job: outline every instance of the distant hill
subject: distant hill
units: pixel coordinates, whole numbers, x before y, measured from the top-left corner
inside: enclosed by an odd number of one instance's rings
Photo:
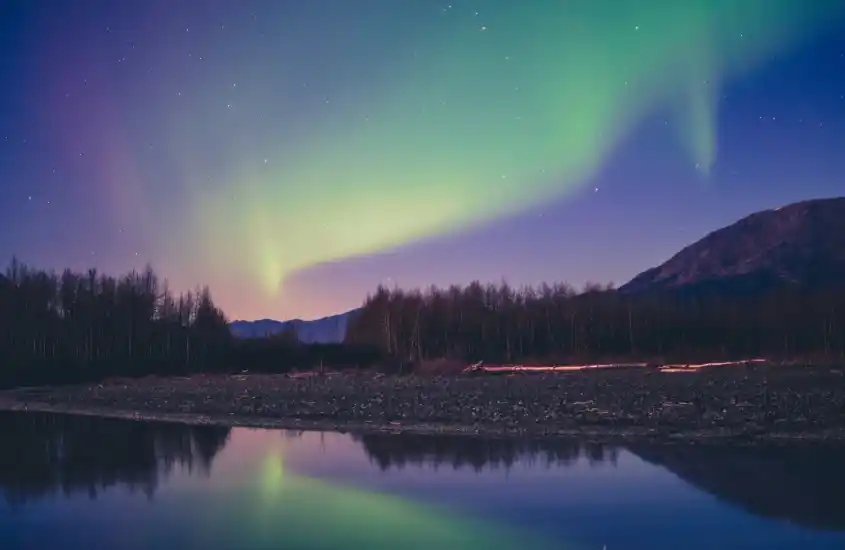
[[[682,250],[663,264],[641,273],[620,288],[621,292],[667,291],[758,292],[782,286],[798,288],[816,288],[834,285],[845,285],[845,198],[833,198],[799,202],[775,209],[754,213],[728,226],[713,232]]]
[[[294,327],[300,342],[307,343],[338,343],[343,342],[349,321],[360,309],[355,309],[347,312],[309,321],[298,319],[283,321],[268,319],[249,321],[238,320],[230,323],[230,329],[235,338],[260,338],[274,335],[282,332],[290,326]]]

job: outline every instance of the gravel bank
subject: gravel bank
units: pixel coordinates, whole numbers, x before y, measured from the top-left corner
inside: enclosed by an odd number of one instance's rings
[[[198,423],[367,432],[460,433],[492,435],[566,436],[581,435],[593,437],[755,441],[794,440],[845,440],[845,377],[839,368],[754,366],[704,369],[688,373],[662,373],[647,369],[605,369],[567,373],[427,377],[415,376],[387,376],[365,373],[296,377],[284,375],[199,376],[187,378],[114,380],[98,385],[51,388],[30,388],[0,392],[0,409],[52,411]]]

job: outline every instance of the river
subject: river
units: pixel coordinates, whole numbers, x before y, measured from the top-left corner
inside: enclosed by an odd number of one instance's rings
[[[543,441],[494,440],[462,437],[317,433],[136,422],[80,416],[14,413],[0,413],[0,547],[4,550],[278,549],[291,550],[459,550],[788,549],[845,549],[845,448],[800,446],[756,448],[638,444],[611,446],[573,440]]]

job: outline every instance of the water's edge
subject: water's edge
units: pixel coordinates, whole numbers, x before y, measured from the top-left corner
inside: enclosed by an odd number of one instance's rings
[[[487,424],[471,425],[385,422],[385,423],[265,417],[233,414],[221,415],[135,410],[93,406],[25,402],[0,398],[0,411],[49,413],[143,421],[178,423],[188,425],[200,425],[326,432],[369,434],[453,435],[475,436],[492,438],[527,437],[534,439],[553,439],[576,438],[603,443],[622,443],[636,441],[693,444],[727,444],[746,446],[777,444],[791,445],[800,444],[845,444],[845,431],[839,430],[805,433],[766,432],[750,435],[746,433],[737,434],[725,429],[668,432],[636,427],[616,428],[586,428],[569,429],[549,428],[543,425],[523,427]]]

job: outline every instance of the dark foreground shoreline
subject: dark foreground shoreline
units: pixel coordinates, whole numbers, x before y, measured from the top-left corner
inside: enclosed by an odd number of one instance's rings
[[[113,380],[90,386],[24,388],[0,392],[0,410],[51,412],[197,424],[366,433],[397,433],[523,437],[580,437],[603,441],[648,439],[665,441],[745,443],[845,442],[845,378],[841,369],[829,367],[772,366],[715,367],[688,373],[662,373],[647,369],[606,369],[565,373],[427,377],[423,376],[389,376],[365,373],[302,376],[272,375],[198,375],[186,378],[147,378],[135,380]]]

